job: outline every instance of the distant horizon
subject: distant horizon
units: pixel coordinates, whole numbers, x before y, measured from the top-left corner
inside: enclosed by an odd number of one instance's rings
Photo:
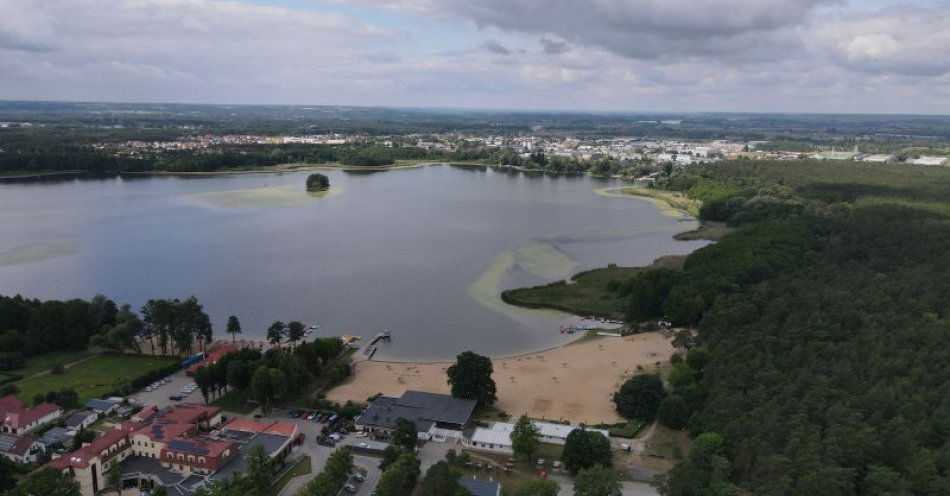
[[[440,107],[385,105],[376,105],[312,103],[225,103],[174,101],[115,101],[103,100],[9,99],[0,98],[0,103],[104,105],[154,105],[225,107],[298,107],[345,108],[424,111],[434,112],[441,111],[455,111],[479,113],[544,114],[554,114],[639,116],[645,115],[745,115],[825,116],[900,117],[950,117],[950,113],[908,113],[894,112],[870,113],[848,112],[818,112],[710,110],[612,110],[539,108],[492,108],[470,107]]]

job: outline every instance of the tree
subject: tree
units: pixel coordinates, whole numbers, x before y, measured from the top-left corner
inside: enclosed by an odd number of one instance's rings
[[[328,459],[322,472],[296,493],[296,496],[337,496],[341,488],[347,480],[353,465],[353,459],[351,451],[348,447],[344,447],[335,451]]]
[[[574,496],[622,496],[622,485],[620,477],[616,471],[598,464],[591,467],[579,471],[574,482]]]
[[[418,432],[415,424],[411,421],[401,417],[397,419],[396,425],[393,431],[392,440],[392,444],[410,451],[415,451],[418,441]]]
[[[460,474],[456,471],[445,461],[439,461],[428,469],[421,483],[421,496],[468,496],[469,491],[461,485],[458,481]]]
[[[266,413],[269,411],[270,401],[273,397],[270,372],[267,366],[262,364],[254,372],[250,385],[254,399],[261,403],[263,411]]]
[[[286,331],[286,326],[283,322],[279,321],[275,321],[267,330],[267,339],[269,343],[276,346],[280,344],[283,339],[284,339]]]
[[[520,489],[513,496],[557,496],[560,490],[560,486],[556,481],[548,479],[534,479],[522,485]]]
[[[636,419],[648,422],[653,420],[661,401],[666,395],[662,382],[657,375],[643,374],[630,377],[612,397],[617,410],[621,415],[629,419]]]
[[[677,395],[671,395],[666,397],[660,402],[657,413],[657,417],[660,423],[672,429],[679,430],[685,428],[689,415],[689,409],[685,400],[681,397]]]
[[[706,495],[719,496],[734,496],[739,494],[738,488],[733,485],[728,481],[729,468],[729,461],[723,456],[725,443],[721,435],[713,432],[707,432],[696,437],[687,460],[678,464],[664,476],[659,478],[658,491],[665,496],[702,496]],[[829,489],[831,483],[830,476],[820,484],[824,487]],[[831,489],[825,494],[836,494],[835,490]]]
[[[458,355],[456,363],[447,369],[448,382],[451,386],[451,395],[457,398],[475,399],[479,407],[493,405],[496,400],[496,384],[492,378],[493,368],[492,362],[488,357],[482,356],[470,351],[466,351]]]
[[[119,496],[121,496],[122,483],[121,472],[118,460],[115,460],[110,466],[107,472],[107,482],[108,486],[115,490]]]
[[[237,317],[232,314],[228,319],[226,328],[226,332],[232,336],[232,342],[236,342],[236,335],[242,333],[241,325]]]
[[[211,387],[211,366],[205,366],[196,370],[193,376],[193,380],[198,387],[206,404],[209,400],[209,394]]]
[[[404,451],[395,462],[386,469],[381,476],[376,489],[377,496],[409,496],[415,486],[417,480],[420,473],[419,462],[414,453],[408,451]]]
[[[527,415],[522,415],[515,425],[511,435],[512,447],[515,455],[527,461],[531,460],[540,443],[539,438],[540,433],[536,425],[528,419]]]
[[[392,444],[389,444],[385,449],[381,458],[379,466],[380,470],[384,471],[397,460],[404,450]]]
[[[323,191],[327,190],[330,186],[329,179],[324,174],[314,173],[309,175],[306,181],[306,188],[308,192],[316,192]]]
[[[287,324],[286,331],[287,340],[291,343],[292,347],[296,345],[296,342],[301,340],[304,336],[305,332],[304,324],[298,321],[293,321]]]
[[[580,470],[599,464],[606,467],[610,467],[612,463],[612,455],[609,440],[601,433],[587,430],[582,427],[573,431],[567,436],[564,447],[562,457],[566,468],[575,474]]]
[[[258,444],[253,447],[246,455],[247,465],[246,476],[250,486],[253,490],[252,494],[265,494],[273,479],[273,469],[271,463],[263,446]]]
[[[78,481],[65,475],[59,470],[49,468],[33,474],[8,492],[6,496],[81,496],[80,485]]]

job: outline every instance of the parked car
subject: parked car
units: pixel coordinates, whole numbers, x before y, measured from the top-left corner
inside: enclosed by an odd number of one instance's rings
[[[343,487],[345,491],[351,493],[356,493],[357,489],[355,485],[351,484],[347,484]]]
[[[365,477],[363,475],[356,473],[354,474],[352,474],[352,478],[359,482],[363,482],[365,481]]]

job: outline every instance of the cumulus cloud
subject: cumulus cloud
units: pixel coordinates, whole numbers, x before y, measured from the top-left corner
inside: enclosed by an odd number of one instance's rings
[[[941,9],[911,10],[854,16],[849,15],[817,23],[808,34],[812,50],[817,54],[828,53],[836,63],[852,70],[872,74],[897,74],[911,76],[938,76],[950,72],[950,7]]]

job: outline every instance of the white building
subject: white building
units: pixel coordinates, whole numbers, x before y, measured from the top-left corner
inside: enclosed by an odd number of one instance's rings
[[[487,428],[477,427],[470,436],[463,439],[463,445],[473,449],[510,454],[513,453],[511,437],[515,424],[499,422],[494,422]],[[539,442],[551,444],[564,445],[569,434],[581,426],[532,421],[539,432]],[[601,433],[604,437],[609,439],[609,432],[605,430],[586,428],[590,431]]]
[[[918,158],[910,160],[910,163],[916,165],[928,165],[932,166],[943,165],[948,159],[947,157],[931,156],[922,156]]]

